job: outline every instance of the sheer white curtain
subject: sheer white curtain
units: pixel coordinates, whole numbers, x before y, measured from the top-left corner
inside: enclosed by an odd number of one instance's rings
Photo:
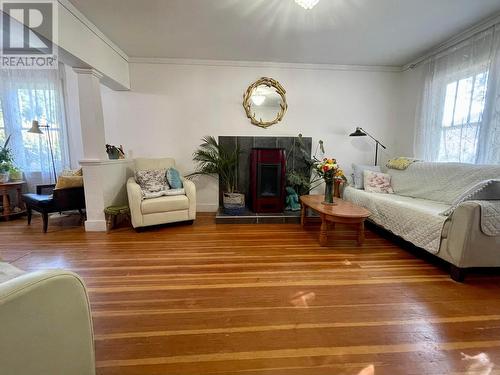
[[[415,144],[415,153],[417,157],[430,161],[460,162],[482,164],[500,164],[500,25],[488,29],[429,59],[424,65],[426,75],[424,90],[422,97],[420,115],[417,121]]]
[[[50,69],[40,70],[26,69],[24,70],[2,70],[0,85],[0,103],[3,116],[3,129],[0,128],[0,141],[10,135],[11,139],[10,145],[13,151],[15,165],[23,171],[31,191],[35,185],[54,182],[51,158],[48,141],[48,131],[51,138],[56,171],[60,171],[69,165],[67,142],[62,91],[62,83],[58,70]],[[42,127],[42,135],[28,133],[33,120],[38,120],[41,125],[49,125],[49,130]]]

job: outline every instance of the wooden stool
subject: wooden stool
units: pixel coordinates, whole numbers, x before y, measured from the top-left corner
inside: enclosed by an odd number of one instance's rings
[[[105,208],[104,212],[106,216],[106,222],[107,232],[108,232],[113,228],[116,226],[116,221],[118,216],[121,215],[125,214],[130,220],[130,210],[128,205],[123,205],[125,206],[110,206],[106,208]]]

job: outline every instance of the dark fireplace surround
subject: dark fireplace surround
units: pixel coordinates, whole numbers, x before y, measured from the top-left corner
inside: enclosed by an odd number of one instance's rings
[[[237,173],[237,190],[245,195],[247,209],[241,214],[236,222],[260,222],[257,217],[274,218],[282,218],[288,215],[297,217],[297,213],[288,213],[284,211],[286,194],[285,190],[286,184],[286,171],[293,169],[308,172],[299,145],[298,137],[259,137],[237,136],[218,136],[219,145],[231,150],[239,146],[240,152]],[[312,137],[301,137],[306,151],[310,156],[312,145]],[[222,194],[224,187],[219,185],[219,205],[222,206]],[[221,210],[217,218],[228,219]],[[230,222],[225,219],[217,222]],[[283,219],[283,223],[288,221]]]

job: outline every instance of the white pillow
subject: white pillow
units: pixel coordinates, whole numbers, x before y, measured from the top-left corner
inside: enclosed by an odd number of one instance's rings
[[[365,191],[370,192],[389,194],[393,194],[394,193],[393,189],[391,185],[391,176],[388,174],[366,170],[362,173],[364,173],[364,185]]]
[[[180,188],[178,189],[170,189],[165,192],[166,197],[167,196],[171,196],[186,195],[185,190],[184,188]]]
[[[353,174],[352,174],[354,182],[354,187],[357,189],[363,189],[364,187],[364,176],[363,174],[364,170],[368,170],[377,172],[381,172],[380,166],[374,166],[362,165],[352,164]]]
[[[135,173],[135,177],[136,181],[140,186],[142,190],[150,193],[154,192],[158,192],[169,189],[169,186],[166,177],[166,169],[152,169],[148,170],[137,170]]]
[[[184,187],[180,189],[167,189],[155,192],[150,192],[142,189],[143,199],[149,199],[158,198],[164,196],[171,196],[186,195]]]

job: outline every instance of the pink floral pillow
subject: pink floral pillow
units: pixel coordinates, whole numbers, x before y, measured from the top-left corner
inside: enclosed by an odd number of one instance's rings
[[[365,191],[370,192],[382,193],[387,194],[392,194],[394,193],[393,189],[391,185],[391,176],[388,174],[366,170],[364,172],[364,185]]]

